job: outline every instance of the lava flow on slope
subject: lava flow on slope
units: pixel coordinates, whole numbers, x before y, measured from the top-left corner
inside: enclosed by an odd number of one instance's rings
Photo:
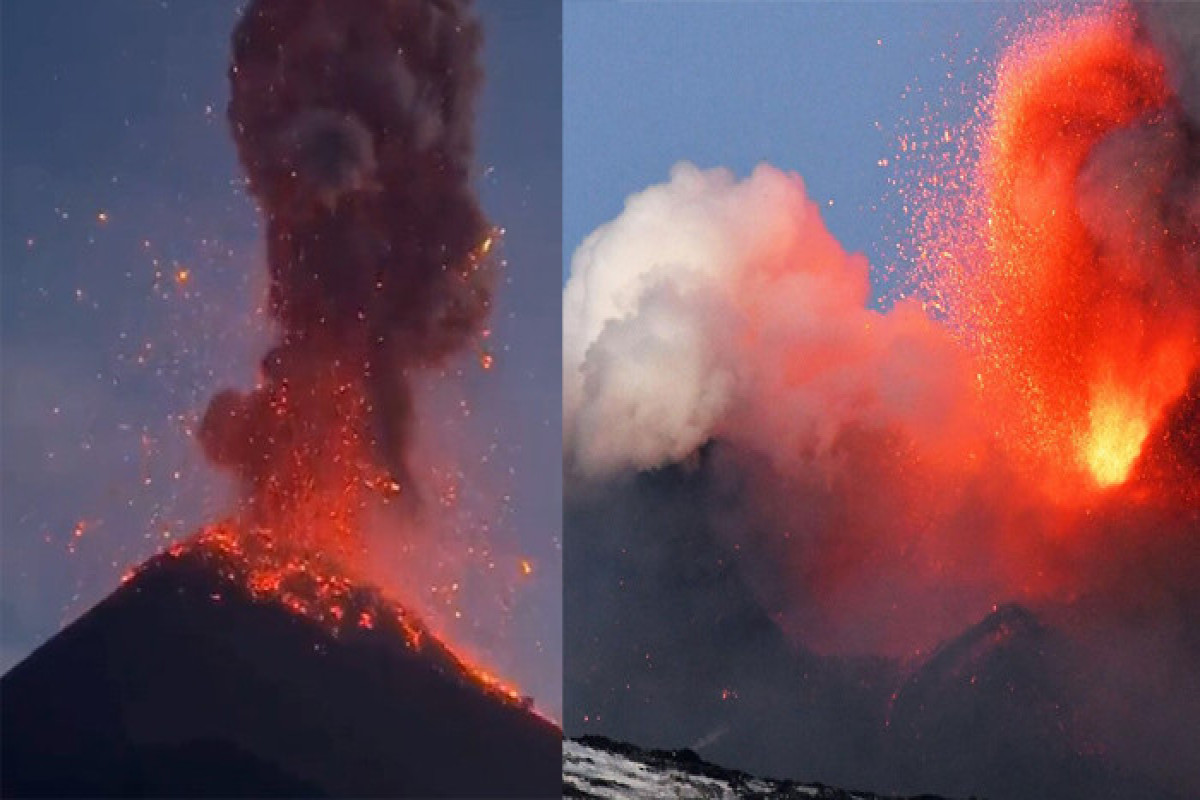
[[[416,619],[375,591],[296,569],[280,573],[278,584],[261,580],[216,528],[147,562],[114,593],[5,675],[0,685],[5,797],[193,796],[473,796],[552,797],[559,791],[560,730],[508,691],[484,682]]]

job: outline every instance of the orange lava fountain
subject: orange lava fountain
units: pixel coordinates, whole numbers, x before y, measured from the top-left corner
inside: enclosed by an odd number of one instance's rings
[[[928,192],[921,197],[929,241],[923,245],[924,289],[980,357],[978,381],[984,395],[997,409],[997,436],[1011,454],[1047,475],[1044,484],[1055,495],[1124,484],[1133,472],[1147,438],[1168,405],[1182,395],[1200,359],[1197,277],[1179,264],[1177,235],[1142,210],[1156,203],[1153,181],[1166,182],[1174,157],[1168,148],[1183,134],[1163,123],[1163,114],[1175,101],[1160,54],[1140,36],[1130,12],[1120,9],[1094,9],[1069,19],[1051,15],[1020,36],[1001,58],[991,99],[969,131],[978,138],[978,163],[963,180],[966,198]],[[1119,166],[1128,179],[1103,164],[1127,129],[1153,140],[1144,164],[1133,157]]]

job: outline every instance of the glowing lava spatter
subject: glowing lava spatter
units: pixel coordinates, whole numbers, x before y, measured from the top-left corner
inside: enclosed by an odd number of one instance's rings
[[[424,655],[446,675],[476,686],[503,703],[530,709],[531,700],[456,649],[451,650],[417,617],[388,598],[381,590],[358,582],[338,561],[313,548],[297,547],[291,537],[278,537],[266,530],[244,530],[231,520],[205,527],[193,537],[170,546],[162,558],[201,560],[227,584],[230,592],[246,592],[254,602],[275,603],[314,622],[336,639],[359,631],[358,635],[398,636],[408,650]],[[153,560],[127,572],[122,583],[132,580],[140,571],[153,568]],[[224,589],[209,596],[212,602],[224,602]]]
[[[1161,56],[1139,32],[1133,14],[1124,8],[1093,8],[1077,16],[1050,15],[1032,24],[1002,55],[991,96],[964,134],[977,140],[963,144],[957,161],[932,184],[967,186],[963,193],[924,191],[918,198],[924,293],[980,356],[979,382],[996,412],[998,438],[1011,453],[1058,477],[1044,481],[1058,491],[1080,480],[1102,487],[1123,483],[1132,472],[1146,438],[1167,405],[1180,396],[1200,359],[1200,308],[1197,279],[1181,256],[1189,226],[1165,221],[1164,200],[1173,169],[1181,169],[1186,155],[1185,135],[1166,112],[1175,101]]]

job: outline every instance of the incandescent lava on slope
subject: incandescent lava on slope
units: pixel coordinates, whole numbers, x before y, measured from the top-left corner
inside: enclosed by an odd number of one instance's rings
[[[450,652],[412,613],[388,599],[379,589],[353,581],[339,563],[318,551],[297,549],[264,531],[243,532],[227,522],[206,527],[190,539],[177,543],[160,556],[126,573],[121,582],[125,585],[162,560],[180,560],[206,567],[253,602],[278,604],[313,621],[335,638],[357,628],[366,631],[388,629],[415,653],[430,652],[439,660],[452,662],[456,672],[468,677],[501,702],[529,708],[530,700],[483,669]],[[218,591],[209,598],[220,603],[222,596]]]
[[[213,797],[553,797],[559,789],[560,730],[521,702],[488,685],[438,638],[376,590],[300,574],[285,576],[278,589],[255,588],[243,555],[225,551],[216,528],[193,543],[153,557],[112,594],[2,677],[0,790],[8,797],[208,796]],[[305,579],[316,583],[342,617],[292,612],[288,599],[306,595]]]

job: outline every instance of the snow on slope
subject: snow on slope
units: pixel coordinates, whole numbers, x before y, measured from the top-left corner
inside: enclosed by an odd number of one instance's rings
[[[816,798],[820,800],[885,800],[871,793],[850,792],[814,784],[762,779],[734,770],[729,770],[704,762],[693,751],[647,751],[598,736],[586,736],[579,740],[563,740],[563,797],[597,800],[629,800],[633,798],[656,798],[720,800],[790,800],[794,798]]]

